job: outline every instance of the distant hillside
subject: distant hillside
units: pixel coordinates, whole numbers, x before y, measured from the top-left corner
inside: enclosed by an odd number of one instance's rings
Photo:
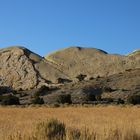
[[[140,68],[140,55],[139,51],[136,51],[131,54],[126,56],[118,55],[113,55],[101,50],[93,48],[71,47],[56,51],[48,55],[44,58],[23,47],[14,46],[9,48],[0,49],[0,86],[6,86],[12,89],[17,90],[27,90],[41,87],[43,85],[62,83],[66,81],[67,82],[79,80],[76,77],[80,75],[84,75],[85,80],[88,80],[92,78],[105,77],[132,69]]]

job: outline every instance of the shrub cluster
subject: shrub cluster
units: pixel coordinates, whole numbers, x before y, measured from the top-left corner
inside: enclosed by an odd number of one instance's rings
[[[36,130],[37,130],[36,132],[36,136],[37,138],[45,140],[45,139],[48,140],[64,140],[66,135],[65,124],[60,122],[59,121],[55,119],[52,119],[47,122],[42,122],[37,125]]]
[[[56,101],[57,103],[61,103],[62,104],[67,103],[71,104],[72,103],[71,99],[71,95],[69,94],[60,94],[59,96],[58,94]]]
[[[125,103],[124,100],[123,101],[120,97],[117,101],[117,104],[124,104]]]
[[[102,98],[100,94],[95,96],[96,101],[102,101]]]
[[[85,99],[83,100],[88,101],[96,101],[95,95],[91,93],[85,93],[88,94],[84,97]]]
[[[0,96],[0,101],[2,105],[19,105],[20,104],[19,99],[18,97],[12,95],[8,95],[6,96]]]
[[[33,104],[44,104],[44,102],[43,98],[37,97],[35,97],[32,101]]]
[[[129,96],[127,100],[127,103],[134,104],[132,105],[140,104],[140,95],[131,95],[133,96]]]

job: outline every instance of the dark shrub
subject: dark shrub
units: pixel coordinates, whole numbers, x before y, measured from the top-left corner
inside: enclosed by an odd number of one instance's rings
[[[44,102],[43,98],[37,97],[35,97],[32,101],[33,104],[44,104]]]
[[[33,96],[36,98],[40,96],[40,93],[38,92],[36,92]]]
[[[91,93],[87,93],[87,96],[85,96],[85,100],[88,101],[95,101],[96,100],[95,95]]]
[[[85,78],[86,77],[88,76],[86,75],[81,74],[76,77],[79,81],[83,81]]]
[[[69,94],[60,94],[56,97],[57,99],[56,98],[57,101],[56,102],[64,104],[65,103],[70,103],[68,104],[72,103],[71,99],[71,95]]]
[[[113,102],[114,100],[111,98],[104,98],[103,101],[107,101],[109,103]]]
[[[7,95],[9,96],[5,96],[1,97],[1,104],[4,105],[19,105],[20,103],[19,102],[19,98],[15,96],[11,95]]]
[[[95,77],[90,77],[89,80],[93,80],[94,78]]]
[[[0,95],[0,102],[2,102],[2,101],[4,97],[5,96]]]
[[[46,85],[42,85],[37,89],[42,90],[49,90],[49,86],[48,88]]]
[[[49,92],[50,91],[49,87],[48,87],[44,85],[39,88],[30,90],[25,93],[27,93],[33,95],[35,97],[43,96]]]
[[[95,98],[97,101],[102,101],[102,99],[101,95],[96,95]]]
[[[133,96],[129,96],[127,100],[127,104],[128,103],[136,105],[134,104],[140,104],[140,95],[131,95]]]
[[[40,95],[44,95],[45,94],[50,90],[49,87],[48,87],[44,85],[39,89],[39,91]]]
[[[72,103],[77,103],[75,104],[80,103],[85,103],[91,101],[96,101],[95,96],[93,93],[89,92],[86,93],[86,92],[82,90],[78,90],[78,91],[71,94]]]
[[[120,97],[117,101],[117,104],[124,104],[125,103],[124,100],[123,101]]]
[[[7,86],[0,86],[0,94],[8,93],[13,92],[12,88]]]
[[[68,83],[72,82],[72,80],[61,78],[59,78],[57,79],[58,83]]]
[[[111,89],[113,88],[107,87],[103,87],[103,92],[112,92],[116,90]]]
[[[64,140],[65,138],[66,132],[64,123],[59,122],[58,120],[53,119],[51,120],[47,121],[49,122],[42,122],[37,125],[37,134],[35,135],[40,136],[40,139],[53,140]]]
[[[52,84],[52,81],[48,80],[46,80],[47,85],[48,84]]]

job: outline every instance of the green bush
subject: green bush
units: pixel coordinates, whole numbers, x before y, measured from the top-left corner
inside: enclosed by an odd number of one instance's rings
[[[127,100],[127,103],[134,104],[132,105],[140,104],[140,95],[131,95],[133,96],[129,96]]]
[[[55,101],[62,104],[67,103],[71,104],[72,103],[71,99],[71,95],[69,94],[62,94],[58,95],[56,100],[58,101]]]
[[[7,95],[9,96],[1,96],[1,100],[0,98],[1,102],[1,104],[4,105],[19,105],[20,104],[19,99],[18,97],[11,95]]]
[[[44,102],[43,98],[37,97],[35,97],[32,101],[33,104],[44,104]]]
[[[55,119],[52,119],[47,122],[42,122],[37,125],[36,130],[37,130],[36,135],[38,138],[42,139],[46,140],[44,139],[51,140],[64,140],[65,136],[66,136],[66,132],[64,123],[62,123]]]

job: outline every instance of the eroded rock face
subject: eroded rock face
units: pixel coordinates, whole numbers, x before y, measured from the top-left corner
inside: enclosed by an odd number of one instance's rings
[[[8,47],[10,48],[0,49],[0,86],[6,86],[10,87],[15,90],[21,90],[19,89],[26,90],[39,87],[40,86],[48,81],[52,81],[53,82],[57,81],[57,78],[60,77],[65,78],[65,76],[58,70],[49,64],[49,62],[48,62],[40,56],[32,52],[25,48],[21,47]]]
[[[96,49],[92,48],[70,47],[53,53],[47,56],[46,55],[46,59],[38,55],[23,47],[8,47],[10,48],[0,49],[0,87],[7,87],[16,90],[28,90],[41,87],[42,85],[46,85],[50,83],[54,86],[59,81],[63,82],[75,81],[79,79],[75,78],[79,75],[87,76],[83,80],[99,77],[107,77],[107,76],[123,72],[127,70],[140,68],[140,51],[138,50],[126,56],[118,55],[111,55],[101,50]]]
[[[36,86],[37,86],[37,74],[33,67],[32,63],[26,55],[25,55],[23,50],[15,47],[15,48],[4,49],[0,50],[0,84],[5,86],[7,85],[11,87],[11,88],[18,89],[25,89],[32,88]]]
[[[72,79],[81,74],[87,75],[87,77],[93,77],[95,78],[99,76],[103,77],[106,76],[112,75],[118,73],[126,71],[124,70],[140,68],[140,55],[139,51],[136,51],[130,55],[126,56],[120,55],[116,55],[108,54],[105,52],[104,51],[93,48],[89,48],[73,47],[68,47],[70,48],[63,49],[50,54],[45,57],[46,59],[56,65],[62,72],[66,74]]]

